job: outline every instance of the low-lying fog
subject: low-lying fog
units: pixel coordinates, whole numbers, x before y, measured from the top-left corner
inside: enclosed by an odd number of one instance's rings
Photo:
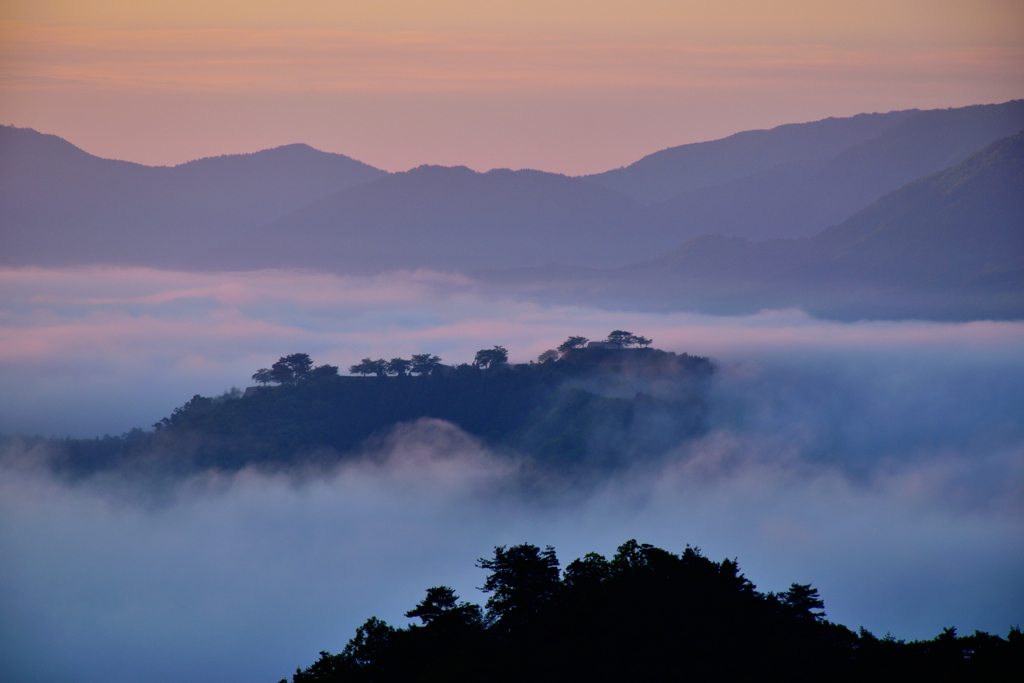
[[[711,432],[649,467],[615,475],[593,490],[518,489],[518,467],[446,423],[426,421],[397,428],[375,457],[316,474],[209,473],[162,485],[159,497],[144,483],[111,474],[70,485],[48,477],[14,441],[0,458],[0,678],[25,681],[275,681],[314,661],[319,650],[340,651],[358,624],[373,614],[399,625],[428,585],[452,584],[464,598],[480,601],[484,573],[472,564],[498,543],[554,544],[563,564],[592,549],[607,554],[629,537],[673,550],[697,544],[712,558],[737,557],[744,573],[762,590],[782,590],[795,581],[819,587],[830,619],[902,638],[934,637],[944,626],[1001,633],[1024,618],[1024,323],[830,323],[789,310],[735,318],[605,311],[484,298],[463,278],[426,273],[360,278],[274,272],[202,276],[138,269],[0,269],[0,432],[90,436],[149,425],[197,393],[218,394],[286,353],[302,351],[343,368],[361,358],[436,352],[447,362],[468,362],[477,349],[502,343],[516,361],[526,361],[575,333],[598,339],[617,327],[652,337],[656,347],[713,356],[722,368],[711,392]]]

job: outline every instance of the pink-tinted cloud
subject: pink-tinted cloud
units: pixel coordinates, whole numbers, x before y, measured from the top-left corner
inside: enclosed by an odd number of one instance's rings
[[[150,424],[196,393],[212,394],[249,383],[250,374],[288,352],[310,352],[316,361],[346,368],[366,356],[390,358],[424,352],[438,353],[448,363],[471,362],[476,350],[498,344],[506,346],[515,362],[528,362],[573,334],[600,340],[612,329],[626,329],[651,337],[660,348],[750,364],[799,353],[809,361],[845,356],[881,362],[942,363],[951,358],[975,358],[979,362],[1001,363],[1015,357],[1024,343],[1024,324],[1009,322],[938,323],[886,322],[849,324],[818,321],[798,311],[768,311],[754,316],[720,317],[684,313],[660,314],[548,305],[482,294],[464,277],[422,272],[389,274],[368,278],[281,271],[199,274],[144,269],[102,268],[50,269],[0,269],[0,403],[5,420],[0,429],[92,434]]]
[[[871,111],[958,106],[1019,98],[1024,81],[1020,3],[902,0],[827,4],[805,0],[694,2],[587,3],[557,2],[511,11],[501,3],[302,3],[302,9],[201,2],[190,8],[113,0],[75,12],[74,3],[9,3],[0,10],[0,121],[58,134],[98,155],[161,165],[297,142],[351,155],[394,172],[424,163],[465,164],[479,170],[528,167],[570,173],[600,172],[669,146],[721,137],[741,130]]]

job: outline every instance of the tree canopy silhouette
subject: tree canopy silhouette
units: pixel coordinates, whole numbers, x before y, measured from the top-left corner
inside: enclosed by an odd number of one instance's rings
[[[554,549],[550,545],[542,551],[534,545],[524,544],[510,547],[495,546],[493,558],[479,558],[477,566],[491,571],[482,589],[491,594],[486,603],[489,619],[504,629],[510,631],[520,628],[538,616],[546,606],[554,600],[559,588],[559,565]]]
[[[1024,666],[1024,635],[1015,627],[1005,639],[980,632],[960,638],[951,627],[932,640],[908,643],[888,637],[879,639],[863,628],[859,633],[825,620],[822,601],[812,585],[795,583],[783,594],[761,593],[740,571],[736,560],[713,561],[689,545],[678,554],[632,540],[621,545],[611,560],[592,552],[570,563],[561,575],[554,549],[525,544],[495,547],[493,557],[478,560],[477,566],[489,572],[482,590],[489,594],[486,619],[478,606],[462,601],[449,586],[434,586],[405,617],[421,619],[422,624],[397,629],[374,617],[364,623],[338,656],[322,652],[319,661],[293,675],[293,683],[433,681],[468,682],[577,681],[599,682],[685,680],[745,681],[754,680],[817,681],[995,680]]]
[[[406,376],[411,372],[413,365],[413,361],[398,357],[400,358],[394,358],[388,361],[386,369],[388,374],[399,376]]]
[[[412,364],[411,372],[421,375],[428,375],[434,372],[441,367],[441,357],[426,353],[424,354],[415,354],[411,356]]]
[[[560,352],[564,352],[570,349],[577,348],[582,348],[586,346],[589,341],[586,337],[580,336],[570,336],[567,340],[558,346],[557,349]]]
[[[379,377],[386,377],[388,372],[388,362],[383,359],[374,360],[368,357],[361,360],[360,363],[350,366],[349,371],[352,374],[365,375],[375,375]]]
[[[252,375],[252,379],[258,383],[266,385],[272,383],[284,385],[291,385],[309,379],[316,378],[320,379],[337,374],[337,366],[324,365],[314,368],[312,358],[306,353],[295,353],[282,357],[269,368],[262,368]]]
[[[474,365],[482,369],[497,368],[508,364],[508,352],[505,347],[497,345],[490,349],[484,349],[477,352],[474,361]]]
[[[635,335],[628,331],[620,330],[615,330],[608,335],[604,343],[623,348],[637,346],[644,348],[648,347],[652,343],[651,339],[641,336]]]
[[[539,354],[538,359],[538,363],[544,363],[550,360],[557,360],[561,354],[557,350],[549,349]]]

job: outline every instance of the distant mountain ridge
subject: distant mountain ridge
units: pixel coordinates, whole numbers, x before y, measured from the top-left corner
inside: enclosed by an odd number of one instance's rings
[[[272,217],[285,214],[329,193],[386,175],[382,171],[342,155],[323,153],[300,143],[254,153],[200,159],[173,167],[153,167],[96,157],[57,137],[11,126],[0,127],[0,264],[68,265],[84,263],[138,264],[188,268],[210,247]]]
[[[479,274],[486,281],[521,286],[556,300],[658,308],[694,308],[710,312],[749,313],[765,308],[802,307],[820,315],[843,318],[920,316],[959,319],[981,317],[1024,318],[1024,136],[1023,132],[996,142],[947,169],[906,184],[838,225],[811,238],[773,240],[757,243],[736,237],[708,236],[693,239],[654,259],[615,270],[552,268],[529,271]]]
[[[442,270],[469,270],[484,260],[501,268],[557,262],[606,266],[621,265],[623,257],[642,258],[648,251],[631,236],[640,208],[635,201],[619,193],[576,178],[538,171],[497,169],[482,174],[463,167],[422,166],[403,173],[396,173],[359,187],[338,192],[291,215],[250,231],[226,247],[223,259],[237,267],[282,265],[371,273],[389,269],[425,267]]]
[[[665,150],[624,168],[583,178],[538,171],[497,169],[482,174],[464,167],[425,166],[390,174],[344,156],[294,144],[251,154],[202,159],[175,167],[150,167],[95,157],[58,138],[8,126],[0,129],[0,264],[57,266],[100,263],[198,270],[241,270],[297,267],[344,273],[373,274],[401,268],[484,273],[490,282],[539,282],[536,293],[552,282],[585,284],[592,301],[602,306],[647,290],[643,304],[682,307],[696,305],[747,311],[758,300],[767,305],[808,305],[846,295],[833,288],[839,274],[862,287],[954,287],[951,272],[933,270],[936,263],[952,264],[952,249],[986,261],[985,272],[956,260],[961,286],[996,291],[1005,299],[1022,276],[1013,265],[981,256],[974,241],[1017,230],[1016,214],[994,214],[975,184],[951,206],[938,190],[920,195],[914,212],[897,210],[891,199],[880,201],[905,186],[956,166],[986,146],[1024,130],[1024,99],[996,105],[862,115],[741,133],[722,140]],[[898,255],[885,260],[877,237],[874,256],[849,247],[842,258],[822,246],[871,213],[876,202],[894,212],[887,223],[904,237],[925,225],[941,225],[952,216],[976,219],[974,234],[951,228],[933,233],[934,245],[910,254],[895,236],[883,247]],[[817,277],[814,262],[828,263],[827,294],[808,289]],[[990,188],[1002,188],[1012,167],[998,163]],[[639,279],[635,287],[610,274],[630,272]],[[653,280],[665,281],[665,291],[648,291]],[[681,188],[670,200],[649,202]],[[1001,302],[983,310],[1009,311]],[[1013,204],[1000,194],[1000,206]]]
[[[835,224],[908,181],[939,170],[1000,138],[1024,128],[1024,100],[1008,104],[835,119],[726,138],[728,150],[739,144],[733,138],[754,140],[754,146],[714,167],[711,172],[732,172],[787,157],[840,153],[832,159],[793,162],[723,186],[692,191],[702,212],[694,213],[695,199],[689,195],[649,207],[592,177],[574,178],[545,172],[496,170],[481,174],[465,168],[422,167],[340,193],[249,232],[224,248],[224,261],[239,269],[274,265],[363,272],[422,267],[444,270],[529,267],[553,264],[587,267],[610,267],[651,258],[695,236],[714,233],[761,239],[813,234]],[[837,131],[837,140],[827,141],[824,131]],[[779,137],[794,144],[787,149]]]
[[[794,162],[819,161],[829,159],[856,145],[880,134],[917,114],[919,110],[906,110],[879,114],[862,114],[848,118],[831,118],[802,124],[787,124],[767,130],[744,131],[721,139],[672,147],[651,154],[625,167],[587,176],[588,180],[619,191],[644,204],[653,204],[669,200],[694,189],[720,185]]]
[[[917,178],[933,173],[959,162],[990,143],[1024,129],[1024,99],[1000,105],[982,105],[957,109],[914,112],[879,134],[862,141],[829,158],[793,161],[722,184],[694,189],[651,207],[649,222],[655,230],[674,231],[680,241],[701,235],[717,234],[757,240],[805,236],[811,236],[838,223],[884,195]]]

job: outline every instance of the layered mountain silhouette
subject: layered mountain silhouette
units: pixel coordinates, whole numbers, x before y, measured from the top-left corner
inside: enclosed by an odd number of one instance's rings
[[[899,121],[878,135],[862,141],[829,158],[810,158],[790,161],[723,184],[692,189],[653,207],[648,222],[658,230],[674,232],[681,240],[711,233],[760,240],[787,237],[810,236],[838,223],[876,199],[910,181],[955,164],[995,140],[1009,136],[1024,128],[1024,100],[1001,105],[974,106],[960,109],[914,112],[909,116],[881,115],[884,121]],[[809,153],[814,150],[806,143],[792,147]]]
[[[1024,128],[1024,99],[997,105],[862,115],[741,133],[721,140],[663,150],[624,168],[586,177],[503,169],[480,173],[464,167],[427,166],[390,174],[344,156],[296,144],[251,154],[204,159],[173,167],[150,167],[92,156],[57,137],[12,127],[0,127],[0,264],[69,265],[100,263],[206,270],[301,267],[351,274],[418,268],[480,273],[488,283],[502,282],[547,295],[585,292],[595,304],[637,298],[649,305],[746,310],[755,305],[801,305],[833,310],[847,299],[854,310],[865,302],[864,288],[924,292],[967,290],[975,303],[983,290],[993,297],[977,315],[1007,315],[1020,297],[1021,270],[1012,260],[1024,223],[1012,199],[1021,189],[1012,163],[1015,135]],[[836,288],[839,281],[856,284],[856,295]]]
[[[684,187],[696,183],[703,163],[708,183],[781,162],[726,184],[694,189],[669,201],[644,206],[644,184],[612,181],[617,174],[574,179],[548,172],[496,170],[483,174],[464,168],[423,167],[343,192],[246,234],[227,250],[235,267],[281,265],[366,271],[422,267],[456,270],[537,266],[547,264],[605,267],[653,257],[697,235],[714,234],[760,239],[809,235],[827,228],[907,182],[955,163],[995,140],[1024,129],[1024,101],[947,110],[901,112],[836,119],[743,134],[716,142],[670,150],[637,162],[637,177],[655,176]],[[660,176],[647,168],[657,161]]]
[[[919,315],[945,318],[1024,317],[1024,136],[1023,132],[996,142],[947,169],[907,184],[835,226],[811,238],[753,242],[740,238],[709,236],[694,239],[653,260],[610,271],[558,268],[483,274],[490,282],[516,283],[558,298],[675,308],[697,308],[720,312],[751,312],[763,308],[800,306],[823,315],[843,317],[901,317]]]
[[[918,114],[918,109],[879,114],[863,114],[848,118],[831,118],[809,123],[784,125],[768,130],[744,131],[722,139],[673,147],[649,155],[628,166],[588,176],[588,180],[619,191],[646,205],[662,202],[699,188],[718,186],[796,162],[826,161],[853,147],[885,132],[894,126]]]
[[[300,143],[254,153],[203,159],[172,167],[154,167],[94,157],[61,138],[11,126],[0,127],[0,264],[73,265],[88,263],[140,264],[189,268],[201,262],[210,246],[228,240],[247,229],[293,211],[329,193],[383,176],[385,172],[342,155],[320,152]]]
[[[515,267],[557,262],[578,265],[612,266],[651,255],[650,246],[637,240],[639,204],[624,195],[578,178],[536,171],[493,170],[482,174],[463,167],[423,166],[332,195],[303,210],[248,233],[230,245],[222,257],[234,266],[299,266],[367,273],[400,268],[427,268],[462,271],[481,267]]]

